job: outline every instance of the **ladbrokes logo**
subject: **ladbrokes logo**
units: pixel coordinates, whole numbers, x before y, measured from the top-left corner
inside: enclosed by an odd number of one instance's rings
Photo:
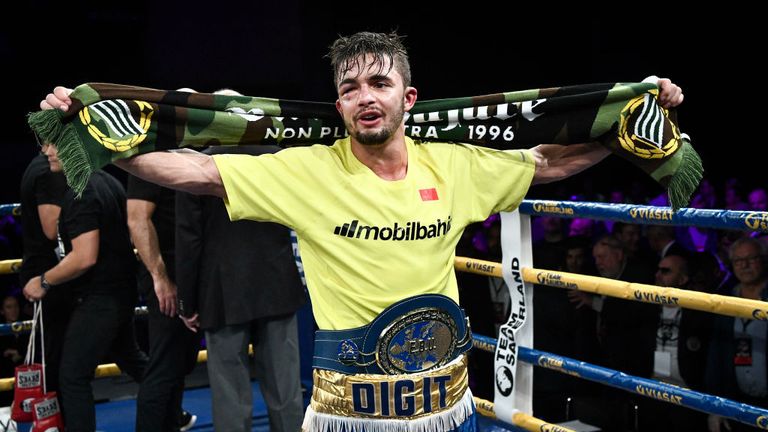
[[[368,240],[403,241],[420,240],[437,237],[447,234],[451,228],[451,215],[445,220],[437,219],[435,223],[429,224],[423,224],[418,221],[412,221],[402,224],[395,222],[393,226],[383,226],[385,227],[363,225],[356,219],[335,228],[333,233],[343,237]]]

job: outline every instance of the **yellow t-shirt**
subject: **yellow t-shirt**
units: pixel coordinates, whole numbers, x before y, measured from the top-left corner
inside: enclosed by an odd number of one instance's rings
[[[319,145],[287,149],[278,153],[258,156],[238,155],[214,155],[228,196],[226,206],[232,220],[246,219],[281,223],[296,230],[316,322],[322,330],[332,330],[354,328],[367,324],[391,304],[415,295],[434,293],[446,295],[458,302],[458,290],[453,267],[455,248],[466,225],[484,219],[492,213],[517,208],[532,181],[535,164],[528,151],[499,151],[470,145],[442,143],[419,143],[407,138],[408,166],[406,178],[396,181],[383,180],[353,156],[349,138],[337,141],[333,146]]]

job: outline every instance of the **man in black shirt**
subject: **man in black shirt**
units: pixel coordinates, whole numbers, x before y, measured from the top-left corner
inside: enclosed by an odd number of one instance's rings
[[[20,271],[20,284],[25,285],[28,280],[55,266],[58,262],[58,257],[55,251],[57,245],[57,224],[61,208],[61,202],[67,187],[64,175],[60,172],[53,173],[50,169],[47,157],[41,153],[31,161],[24,173],[21,182],[21,214],[24,249],[22,265]]]
[[[20,273],[20,282],[22,287],[32,278],[41,274],[55,266],[59,262],[58,240],[58,221],[61,209],[61,205],[67,187],[64,175],[60,172],[51,171],[47,156],[40,154],[31,161],[24,173],[21,182],[21,214],[23,241],[23,257]],[[58,373],[65,330],[71,307],[71,293],[67,287],[63,285],[47,297],[43,305],[46,328],[44,337],[46,361],[46,380],[48,391],[58,391]]]
[[[94,431],[96,427],[93,395],[90,385],[96,366],[110,353],[121,369],[138,381],[143,377],[147,357],[136,346],[133,328],[133,309],[136,300],[135,281],[135,259],[128,233],[124,191],[119,182],[103,171],[96,171],[92,175],[81,197],[77,199],[71,189],[66,192],[62,205],[59,227],[66,254],[56,266],[27,282],[23,293],[31,300],[40,300],[49,290],[55,291],[59,285],[68,282],[76,299],[64,340],[59,382],[61,399],[67,430],[71,432]],[[43,147],[53,172],[60,172],[61,168],[55,145],[47,144]]]
[[[128,224],[131,236],[142,263],[139,274],[139,292],[146,298],[149,315],[149,362],[137,399],[136,432],[170,432],[179,430],[180,425],[185,426],[193,420],[191,415],[181,410],[184,387],[184,378],[194,367],[196,363],[199,340],[196,334],[188,330],[176,314],[177,291],[175,283],[175,191],[142,180],[130,175],[128,182]]]

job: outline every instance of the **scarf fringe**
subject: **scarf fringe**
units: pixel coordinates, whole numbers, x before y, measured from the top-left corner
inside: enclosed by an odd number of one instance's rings
[[[55,143],[58,151],[58,156],[68,184],[79,198],[84,190],[93,171],[89,157],[82,141],[77,134],[74,127],[71,123],[66,124],[62,123],[62,116],[58,110],[46,110],[28,114],[28,123],[33,131],[44,141]]]
[[[689,202],[691,196],[696,189],[703,176],[703,166],[700,157],[693,148],[687,135],[683,134],[681,138],[682,145],[680,150],[682,159],[679,167],[669,181],[668,192],[671,206],[674,211],[686,206]]]
[[[378,419],[346,417],[315,412],[309,405],[305,415],[302,431],[307,432],[419,432],[450,431],[457,428],[470,418],[475,411],[472,392],[468,389],[462,399],[448,410],[413,420],[393,419]]]

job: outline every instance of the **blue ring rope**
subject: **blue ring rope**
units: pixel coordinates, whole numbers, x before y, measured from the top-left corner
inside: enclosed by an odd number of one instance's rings
[[[632,376],[618,371],[565,357],[525,347],[518,346],[518,359],[524,362],[554,370],[651,398],[665,402],[732,419],[762,429],[768,429],[768,410],[716,396],[706,394],[664,383],[655,380]],[[477,349],[494,352],[496,344],[496,339],[481,335],[473,334],[474,344]]]

